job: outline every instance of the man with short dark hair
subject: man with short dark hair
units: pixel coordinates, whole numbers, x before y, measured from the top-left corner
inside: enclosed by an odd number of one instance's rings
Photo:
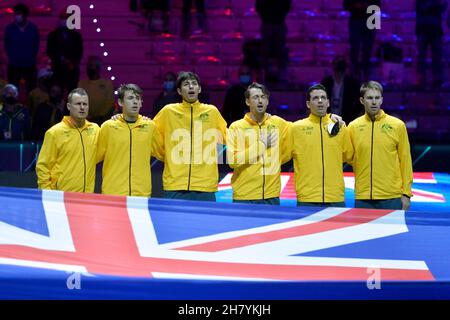
[[[225,144],[226,123],[215,106],[202,103],[197,99],[201,92],[200,79],[194,72],[180,72],[176,82],[178,94],[184,99],[181,103],[168,104],[155,116],[154,121],[163,138],[163,149],[165,150],[163,180],[163,187],[166,198],[193,200],[215,201],[215,193],[218,189],[218,179],[217,144]]]
[[[350,136],[355,152],[352,164],[355,175],[355,207],[382,209],[399,209],[408,210],[410,205],[411,190],[413,179],[412,165],[408,135],[404,122],[394,117],[387,115],[381,108],[383,100],[383,89],[380,83],[374,81],[370,81],[361,85],[360,94],[360,101],[365,109],[365,114],[351,122],[348,127]]]
[[[144,119],[139,113],[143,102],[142,98],[143,92],[141,88],[134,84],[124,84],[119,87],[118,92],[118,102],[120,107],[122,107],[122,114],[117,117],[117,120],[108,120],[102,124],[99,136],[97,152],[97,162],[103,161],[102,182],[102,193],[106,194],[150,197],[152,190],[150,160],[153,155],[162,160],[163,156],[163,152],[160,148],[161,144],[160,135],[152,120]]]
[[[298,206],[326,206],[345,207],[344,194],[343,162],[350,162],[353,156],[353,150],[347,129],[343,124],[339,129],[339,124],[333,121],[327,111],[329,103],[325,87],[319,84],[309,88],[307,92],[307,106],[310,111],[309,117],[293,122],[289,144],[292,148],[292,155],[294,163],[295,182]]]
[[[45,134],[43,145],[40,152],[36,166],[36,171],[39,189],[47,189],[77,192],[94,192],[95,182],[96,154],[96,150],[99,128],[97,124],[88,122],[86,119],[89,109],[89,102],[87,92],[81,88],[76,88],[69,93],[67,105],[70,115],[64,117],[62,121],[49,129]]]

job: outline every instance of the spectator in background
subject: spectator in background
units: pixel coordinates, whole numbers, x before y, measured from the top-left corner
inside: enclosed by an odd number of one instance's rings
[[[227,89],[224,100],[222,112],[221,112],[223,117],[228,124],[232,123],[243,118],[247,111],[248,107],[246,103],[245,93],[248,87],[252,81],[251,71],[249,67],[245,65],[241,65],[239,69],[239,83],[233,85]]]
[[[114,91],[113,82],[109,79],[101,78],[101,61],[99,57],[95,56],[90,56],[87,61],[86,70],[88,79],[83,79],[78,83],[78,87],[85,89],[87,91],[89,98],[89,115],[87,119],[91,122],[94,122],[100,125],[105,121],[109,119],[113,113],[114,109]]]
[[[36,61],[39,50],[39,44],[40,38],[38,29],[36,25],[28,20],[29,10],[27,6],[21,3],[13,6],[15,21],[7,25],[5,29],[4,40],[4,45],[8,58],[8,82],[18,87],[20,86],[20,80],[25,79],[27,94],[36,87],[37,70],[36,69]]]
[[[30,118],[28,109],[18,102],[19,93],[17,87],[12,84],[7,84],[2,91],[2,105],[0,105],[0,140],[9,141],[22,141],[29,138],[30,130]]]
[[[372,49],[375,41],[376,29],[369,29],[367,26],[367,21],[370,16],[367,12],[367,8],[371,5],[375,5],[380,6],[380,0],[344,0],[343,5],[344,9],[350,12],[349,27],[350,55],[351,63],[351,72],[354,77],[367,81],[369,74],[369,68]]]
[[[83,43],[81,34],[78,31],[69,29],[66,24],[68,15],[64,9],[59,16],[59,25],[56,29],[49,33],[47,40],[47,54],[51,60],[54,79],[57,82],[62,86],[63,90],[70,91],[77,87],[80,75],[79,65],[83,54]]]
[[[43,141],[46,131],[54,125],[58,123],[63,119],[65,104],[63,98],[63,94],[61,86],[58,84],[53,84],[49,91],[49,100],[38,105],[32,118],[32,123],[31,136],[32,140]]]
[[[266,70],[266,81],[271,82],[276,82],[280,80],[287,80],[286,72],[288,61],[288,50],[286,46],[287,28],[285,21],[291,7],[291,0],[256,0],[256,10],[260,16],[261,22],[262,51],[263,65]]]
[[[169,71],[164,75],[163,90],[158,96],[155,100],[153,106],[152,110],[151,117],[154,117],[164,106],[168,104],[181,102],[181,98],[177,91],[176,85],[176,81],[177,75],[173,72]]]
[[[159,10],[161,14],[162,24],[162,28],[164,33],[169,33],[169,13],[170,9],[169,0],[141,0],[141,6],[144,11],[146,16],[148,20],[148,31],[155,31],[154,20],[154,12]]]
[[[428,46],[431,50],[432,62],[433,87],[438,88],[443,84],[443,66],[442,62],[443,40],[443,28],[442,26],[443,16],[446,11],[448,5],[447,0],[416,0],[416,31],[418,51],[418,56],[417,73],[418,71],[417,85],[423,87],[426,83],[426,61]]]
[[[183,38],[187,38],[190,34],[191,30],[191,14],[192,4],[193,0],[183,0],[182,13],[182,34]],[[207,32],[207,22],[205,6],[205,0],[195,0],[196,11],[198,26],[202,32]]]
[[[362,109],[359,103],[359,85],[358,81],[346,73],[347,67],[346,59],[342,56],[336,56],[333,60],[332,64],[333,70],[333,74],[324,78],[320,83],[326,88],[327,96],[330,97],[330,102],[329,113],[341,115],[343,119],[347,124],[362,114]]]
[[[51,82],[52,72],[47,69],[41,69],[38,73],[37,87],[30,92],[28,96],[28,105],[30,114],[32,119],[33,119],[35,111],[37,108],[37,106],[43,103],[47,103],[49,100],[49,95],[48,93],[50,88]]]

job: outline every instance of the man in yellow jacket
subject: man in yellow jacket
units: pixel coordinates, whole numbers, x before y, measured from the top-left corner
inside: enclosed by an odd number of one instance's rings
[[[360,94],[360,101],[365,109],[365,114],[351,122],[349,126],[350,137],[355,150],[353,162],[353,170],[355,174],[355,207],[383,209],[400,209],[407,210],[410,205],[411,190],[413,178],[409,139],[405,124],[400,120],[385,113],[381,108],[383,100],[383,88],[378,82],[370,81],[361,85]]]
[[[198,99],[201,89],[198,75],[191,72],[181,72],[176,81],[177,91],[181,96],[183,101],[179,103],[169,104],[162,108],[154,118],[155,124],[162,136],[165,153],[163,177],[163,187],[166,198],[209,201],[215,201],[215,193],[218,189],[218,177],[217,144],[225,144],[226,123],[217,108],[212,105],[201,103]]]
[[[117,120],[108,120],[103,123],[101,127],[98,141],[97,156],[97,162],[103,161],[102,180],[102,194],[137,196],[150,197],[152,189],[150,159],[152,155],[162,160],[163,156],[163,152],[161,148],[161,138],[152,120],[144,120],[139,113],[142,106],[142,91],[136,84],[124,84],[119,87],[118,92],[118,102],[122,109],[123,113],[117,117]]]
[[[234,171],[231,182],[233,190],[233,202],[260,204],[271,204],[276,205],[280,204],[280,168],[281,164],[288,161],[290,157],[287,144],[289,135],[290,123],[277,116],[272,116],[266,113],[269,102],[270,93],[264,85],[257,83],[251,83],[245,92],[245,102],[249,108],[249,112],[240,120],[233,122],[227,132],[227,156],[229,165]]]
[[[67,107],[70,113],[70,116],[65,116],[61,122],[51,127],[45,134],[43,145],[40,152],[36,166],[36,170],[39,189],[47,189],[80,192],[94,192],[95,182],[96,152],[97,142],[99,130],[99,126],[86,120],[89,109],[89,102],[87,92],[81,88],[76,88],[69,93]]]
[[[292,148],[292,155],[294,163],[294,172],[297,197],[297,203],[300,207],[304,205],[313,206],[345,206],[344,197],[343,162],[350,162],[353,156],[353,150],[347,130],[344,124],[339,128],[339,124],[334,122],[327,113],[329,102],[325,88],[321,85],[314,85],[307,90],[307,106],[310,110],[310,114],[307,118],[293,122],[291,133],[291,139],[289,144]]]

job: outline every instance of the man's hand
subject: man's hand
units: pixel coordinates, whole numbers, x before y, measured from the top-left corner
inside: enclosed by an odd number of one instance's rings
[[[343,121],[342,117],[335,114],[331,114],[330,118],[335,122],[339,122],[339,126],[342,127],[344,125],[346,125],[345,121]]]
[[[261,131],[260,140],[265,144],[267,149],[268,149],[274,146],[278,143],[278,134],[275,132],[269,132],[269,133]]]
[[[406,196],[402,195],[401,200],[402,206],[402,210],[409,210],[410,206],[410,198],[409,198]]]

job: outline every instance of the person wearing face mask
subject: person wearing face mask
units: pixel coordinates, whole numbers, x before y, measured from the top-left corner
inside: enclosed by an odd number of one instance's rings
[[[8,84],[3,88],[1,97],[3,102],[0,106],[0,140],[7,141],[19,141],[28,140],[30,133],[30,116],[27,108],[18,102],[18,88],[11,84]]]
[[[181,102],[181,98],[177,92],[176,87],[176,73],[169,71],[164,75],[163,90],[154,101],[151,116],[154,117],[165,105],[173,103]]]
[[[79,65],[83,55],[83,42],[81,33],[74,29],[69,29],[67,26],[67,19],[69,16],[64,9],[59,16],[59,23],[56,29],[49,33],[47,40],[47,48],[46,52],[51,61],[54,81],[59,83],[64,90],[70,91],[77,87],[80,75]]]
[[[239,78],[239,83],[233,85],[227,89],[224,100],[223,107],[221,112],[226,122],[231,124],[232,123],[243,118],[248,108],[246,104],[245,92],[252,81],[251,71],[249,67],[245,65],[241,65],[238,72]]]
[[[118,115],[116,120],[112,119],[103,123],[100,130],[97,151],[97,162],[103,161],[102,176],[102,194],[137,196],[150,197],[152,192],[150,160],[152,156],[162,160],[164,155],[161,145],[161,137],[152,120],[144,119],[139,113],[142,106],[142,91],[136,84],[124,84],[118,88],[118,103],[122,109],[122,114]]]
[[[18,4],[13,7],[15,21],[6,26],[4,36],[4,47],[8,57],[8,82],[19,88],[21,78],[25,80],[27,93],[36,87],[37,72],[36,65],[37,56],[39,51],[39,45],[40,37],[38,29],[36,25],[28,20],[29,10],[27,6],[23,4]]]
[[[322,79],[321,83],[326,89],[327,95],[330,99],[330,108],[329,112],[340,115],[346,123],[350,123],[354,119],[362,114],[359,102],[359,82],[347,73],[347,63],[344,56],[339,55],[334,58],[332,64],[333,74]]]
[[[41,141],[44,139],[45,133],[49,128],[58,123],[63,119],[64,113],[64,103],[63,98],[62,89],[59,84],[53,84],[49,91],[49,101],[42,103],[36,108],[32,123],[32,127],[31,136],[32,140]]]
[[[101,67],[102,67],[100,58],[96,56],[89,56],[86,66],[86,71],[88,79],[79,80],[78,87],[85,89],[88,93],[90,100],[90,105],[88,119],[89,121],[94,122],[100,125],[105,121],[109,119],[113,113],[114,109],[114,90],[113,83],[110,79],[102,78],[101,75]]]
[[[408,210],[410,206],[410,200],[412,193],[413,174],[409,140],[407,130],[404,122],[385,113],[381,108],[383,101],[383,87],[377,81],[369,81],[360,87],[360,103],[364,106],[365,114],[351,122],[348,127],[350,136],[355,152],[352,164],[355,175],[355,207],[364,208],[381,209]]]

